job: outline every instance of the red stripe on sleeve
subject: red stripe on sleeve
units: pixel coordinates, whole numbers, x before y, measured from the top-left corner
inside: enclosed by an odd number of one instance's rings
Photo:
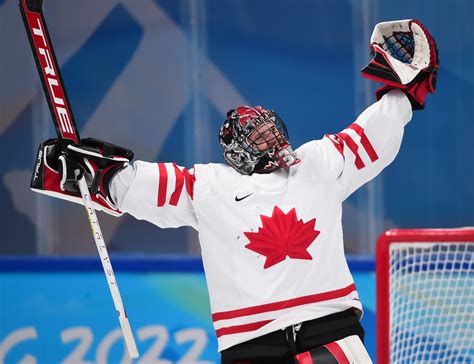
[[[325,137],[326,137],[332,142],[335,147],[339,152],[342,156],[344,156],[343,152],[344,148],[344,143],[342,139],[337,135],[330,134],[326,134]]]
[[[298,354],[296,357],[298,364],[314,364],[314,362],[309,351],[306,351],[306,352]]]
[[[158,207],[163,207],[166,201],[167,188],[168,178],[166,167],[164,163],[158,163],[159,172],[158,191],[158,196],[157,203]]]
[[[362,160],[359,154],[358,153],[358,146],[351,137],[351,136],[343,132],[336,134],[342,139],[343,139],[345,143],[349,148],[351,150],[355,157],[355,164],[356,166],[359,170],[365,167],[365,165]]]
[[[186,190],[191,199],[192,200],[193,200],[194,190],[194,184],[196,179],[194,173],[192,174],[186,169],[183,170],[185,180]]]
[[[170,205],[175,206],[177,205],[181,194],[184,182],[184,176],[183,174],[176,164],[177,163],[173,163],[174,171],[175,171],[176,179],[175,189],[170,199]]]
[[[339,364],[350,364],[350,363],[347,357],[342,349],[337,342],[333,342],[323,346],[328,349],[328,350],[336,359]]]
[[[364,148],[369,156],[372,162],[374,162],[379,159],[379,158],[376,152],[366,134],[364,130],[360,125],[353,123],[348,127],[354,130],[360,136],[361,140],[361,144]]]

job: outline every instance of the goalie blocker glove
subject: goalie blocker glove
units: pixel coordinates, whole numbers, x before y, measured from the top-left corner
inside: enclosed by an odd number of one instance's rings
[[[370,62],[361,72],[364,77],[384,83],[376,92],[377,101],[391,89],[401,89],[408,97],[414,110],[424,109],[425,100],[428,93],[434,93],[436,88],[437,74],[439,66],[438,50],[434,39],[420,21],[411,19],[380,23],[376,25],[371,37],[371,46],[373,58]]]
[[[50,139],[40,144],[31,181],[31,189],[36,192],[82,204],[82,197],[77,184],[80,178],[85,177],[95,208],[115,216],[119,216],[123,213],[118,209],[110,195],[109,185],[112,178],[133,159],[133,152],[127,149],[92,138],[87,138],[76,144],[70,144],[64,149],[58,139]]]

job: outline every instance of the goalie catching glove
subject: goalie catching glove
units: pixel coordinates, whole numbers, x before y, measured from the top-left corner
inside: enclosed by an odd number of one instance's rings
[[[417,20],[412,19],[380,23],[376,25],[371,37],[371,47],[374,58],[370,62],[361,72],[364,77],[386,84],[377,90],[376,95],[378,100],[391,89],[400,89],[406,93],[412,105],[413,110],[419,110],[424,108],[425,100],[428,93],[434,93],[436,86],[437,74],[439,66],[438,52],[435,41],[423,24]]]
[[[31,182],[31,189],[36,192],[82,204],[82,198],[77,183],[84,175],[86,180],[95,208],[116,216],[123,214],[119,211],[110,195],[109,184],[112,178],[133,159],[133,151],[91,138],[87,138],[76,144],[70,144],[64,149],[58,139],[49,139],[40,145],[36,159],[36,163]]]

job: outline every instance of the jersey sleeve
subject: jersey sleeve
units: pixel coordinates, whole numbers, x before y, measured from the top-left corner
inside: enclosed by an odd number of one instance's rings
[[[381,100],[368,107],[357,119],[357,120],[342,131],[336,134],[328,134],[321,140],[317,142],[325,165],[338,181],[342,194],[342,199],[345,199],[362,185],[377,176],[383,169],[393,161],[399,150],[403,135],[405,125],[412,119],[412,108],[406,95],[395,89],[383,96]]]
[[[187,169],[172,163],[152,163],[137,161],[119,172],[111,181],[111,195],[121,211],[128,213],[140,220],[145,220],[163,228],[190,226],[197,229],[197,220],[193,206],[194,184],[195,180],[194,169]]]

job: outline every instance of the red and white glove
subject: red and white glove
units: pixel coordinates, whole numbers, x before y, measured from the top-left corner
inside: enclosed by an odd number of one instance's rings
[[[133,159],[133,152],[127,149],[92,138],[87,138],[76,144],[70,144],[64,149],[58,139],[49,139],[40,145],[38,152],[31,182],[31,189],[36,192],[82,204],[82,198],[77,183],[81,177],[85,176],[95,208],[115,216],[119,216],[123,214],[117,207],[110,194],[109,185],[112,178]]]
[[[419,110],[424,108],[425,100],[428,93],[434,93],[436,88],[437,74],[439,66],[438,50],[434,39],[420,21],[413,19],[379,23],[375,27],[371,37],[371,49],[374,57],[365,68],[361,70],[362,76],[385,84],[376,91],[376,96],[378,100],[386,93],[392,89],[400,89],[407,95],[412,105],[413,110]]]

